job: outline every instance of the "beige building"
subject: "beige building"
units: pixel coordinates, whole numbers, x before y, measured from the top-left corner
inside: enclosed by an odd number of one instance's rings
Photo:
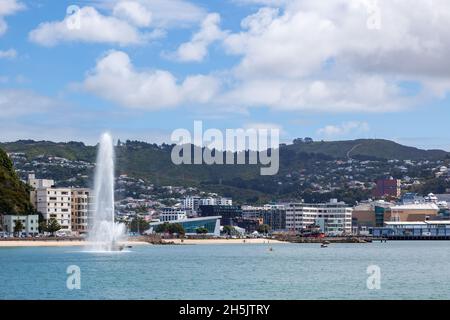
[[[374,201],[370,200],[361,203],[354,207],[352,215],[353,226],[358,228],[363,227],[376,227],[377,225],[382,226],[384,222],[384,219],[381,219],[381,221],[377,221],[376,207],[377,208],[381,209],[383,212],[387,210],[392,207],[396,204],[382,200],[378,200]]]
[[[392,221],[399,222],[422,222],[426,220],[432,219],[436,219],[438,215],[439,211],[439,207],[434,203],[422,203],[418,204],[411,204],[394,206],[385,211],[384,220],[386,222]]]
[[[90,209],[91,199],[91,190],[86,188],[71,188],[72,209],[71,220],[71,225],[72,231],[81,234],[87,233],[88,229],[88,222]]]

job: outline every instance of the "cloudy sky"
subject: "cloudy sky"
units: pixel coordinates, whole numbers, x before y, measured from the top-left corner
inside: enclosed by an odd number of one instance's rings
[[[306,136],[327,140],[362,138],[384,138],[419,147],[450,149],[450,62],[450,3],[446,0],[259,0],[59,0],[0,0],[0,140],[36,139],[95,142],[102,131],[109,130],[119,139],[136,139],[154,142],[168,141],[171,132],[178,128],[193,129],[193,120],[203,120],[206,128],[280,127],[283,141]]]

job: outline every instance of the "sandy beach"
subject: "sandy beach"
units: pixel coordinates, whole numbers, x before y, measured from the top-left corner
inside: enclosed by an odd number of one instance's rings
[[[177,239],[168,239],[164,241],[169,243],[172,242],[175,244],[194,245],[207,245],[230,244],[270,244],[285,243],[280,241],[275,240],[261,239],[183,239],[185,240]],[[88,243],[85,241],[49,240],[46,241],[40,240],[33,241],[31,240],[14,240],[10,241],[0,241],[0,248],[3,247],[61,247],[80,246],[84,246]],[[150,243],[142,241],[129,241],[123,244],[132,246],[139,245],[151,245]]]

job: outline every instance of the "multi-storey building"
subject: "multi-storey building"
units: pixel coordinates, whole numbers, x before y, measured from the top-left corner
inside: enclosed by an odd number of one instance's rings
[[[384,196],[399,198],[401,195],[401,180],[395,179],[391,177],[392,178],[386,179],[381,179],[376,182],[376,188],[373,193],[375,197],[386,197]]]
[[[301,232],[310,227],[315,225],[320,227],[321,231],[328,235],[335,235],[350,234],[352,231],[352,213],[353,209],[342,202],[339,202],[335,199],[331,199],[329,203],[316,204],[294,203],[290,203],[286,205],[286,228],[291,231],[297,232]]]
[[[203,206],[210,205],[215,205],[232,206],[233,202],[232,199],[228,198],[223,198],[211,197],[203,198],[196,196],[188,196],[190,197],[186,197],[183,201],[183,207],[193,213],[197,213],[199,210],[199,208],[202,204]]]
[[[36,200],[35,205],[38,212],[42,213],[44,219],[47,220],[52,219],[56,219],[61,228],[62,231],[72,231],[71,224],[71,206],[72,202],[71,189],[69,188],[39,188],[34,191]]]
[[[29,174],[28,177],[28,184],[33,188],[31,189],[36,190],[40,188],[51,188],[55,185],[54,180],[46,179],[36,179],[35,174]],[[30,195],[30,200],[32,204],[36,204],[36,192],[31,192]]]
[[[171,221],[182,220],[187,219],[187,215],[186,210],[179,208],[173,208],[169,207],[167,208],[163,208],[161,214],[160,212],[159,218],[161,222],[166,222]]]
[[[184,208],[189,210],[192,212],[197,212],[198,208],[199,210],[200,202],[200,197],[194,196],[189,196],[185,198],[183,202],[183,206]]]
[[[72,188],[71,191],[72,200],[71,205],[72,212],[71,213],[71,223],[72,231],[79,234],[83,234],[88,232],[89,221],[90,215],[91,194],[91,190],[86,188]]]
[[[218,205],[201,205],[199,209],[200,215],[202,217],[221,216],[221,225],[224,226],[229,225],[233,225],[233,218],[240,217],[242,216],[242,211],[241,206]]]
[[[89,216],[90,196],[91,192],[89,189],[67,188],[54,188],[54,180],[36,179],[34,175],[29,175],[28,183],[34,188],[30,194],[30,199],[36,210],[42,214],[45,220],[55,219],[61,227],[61,231],[70,232],[74,232],[81,234],[88,231]]]
[[[38,215],[0,215],[2,227],[5,232],[14,233],[16,228],[16,226],[19,221],[22,225],[23,229],[17,232],[21,234],[34,235],[39,233],[38,228],[39,230],[39,219]]]
[[[281,231],[286,229],[286,209],[285,205],[265,205],[264,207],[260,207],[246,206],[242,207],[242,214],[244,218],[253,219],[262,219],[262,223],[269,225],[272,231]]]

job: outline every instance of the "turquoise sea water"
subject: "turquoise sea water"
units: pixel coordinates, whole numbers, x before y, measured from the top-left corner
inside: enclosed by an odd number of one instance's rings
[[[174,246],[136,246],[128,252],[105,254],[84,252],[82,248],[71,247],[55,248],[46,247],[34,248],[0,248],[0,299],[450,299],[450,242],[389,242],[368,244],[333,244],[328,248],[322,248],[317,244],[283,244],[271,245],[274,250],[269,252],[269,245],[196,245]],[[68,290],[66,284],[67,277],[66,270],[69,265],[78,265],[81,271],[81,290]],[[368,265],[378,265],[381,269],[381,290],[367,290],[366,280],[370,276],[366,273]]]

